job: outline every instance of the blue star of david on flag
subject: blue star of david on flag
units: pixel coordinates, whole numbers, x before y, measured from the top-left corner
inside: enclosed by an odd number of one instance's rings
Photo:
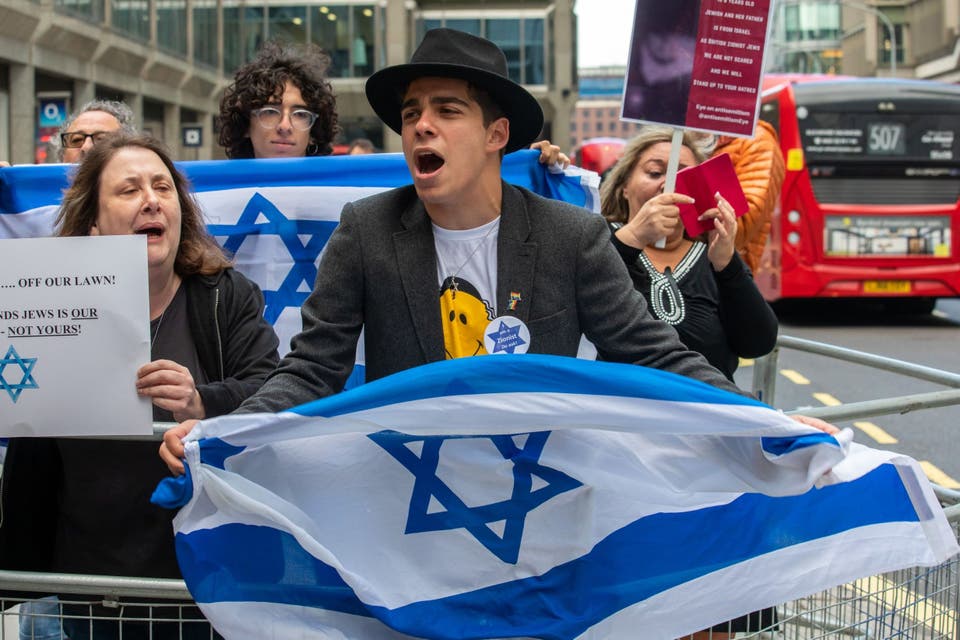
[[[275,235],[279,237],[290,254],[293,264],[290,270],[277,290],[262,289],[265,300],[264,318],[273,325],[286,307],[299,308],[306,299],[315,282],[317,271],[316,262],[320,253],[336,226],[336,222],[287,218],[276,205],[260,193],[256,193],[246,204],[236,224],[209,224],[208,229],[215,237],[227,236],[222,246],[234,255],[247,238],[254,235]],[[306,283],[306,291],[298,290],[302,283]]]
[[[504,563],[517,564],[527,514],[554,497],[581,486],[581,482],[562,472],[538,463],[551,432],[493,436],[415,436],[386,431],[367,436],[389,453],[415,476],[405,534],[465,528],[481,544]],[[438,475],[441,447],[447,440],[471,440],[490,440],[503,459],[513,462],[513,485],[510,498],[471,508]],[[419,455],[409,446],[413,443],[422,443]],[[502,535],[498,535],[492,525],[503,523]],[[431,510],[433,504],[443,507],[443,511]]]
[[[526,344],[520,335],[521,325],[509,326],[501,320],[499,328],[495,331],[486,335],[495,343],[492,353],[504,352],[513,354],[517,348]]]
[[[21,358],[11,344],[3,359],[0,359],[0,388],[3,388],[8,394],[13,402],[16,403],[22,391],[26,389],[38,389],[39,387],[32,375],[32,371],[37,361],[37,358]],[[5,374],[7,368],[15,365],[20,368],[21,378],[19,383],[13,384],[6,379]]]

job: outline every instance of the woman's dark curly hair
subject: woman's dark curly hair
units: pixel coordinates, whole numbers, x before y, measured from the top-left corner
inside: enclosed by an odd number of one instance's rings
[[[236,71],[233,83],[227,87],[220,102],[219,125],[219,142],[230,159],[255,158],[253,147],[248,136],[251,110],[262,107],[281,98],[288,80],[298,88],[308,109],[318,116],[310,131],[310,142],[307,147],[306,156],[327,155],[332,151],[332,141],[338,132],[335,98],[332,87],[325,75],[330,63],[330,57],[314,44],[300,47],[268,41],[263,46],[254,60],[242,66]]]

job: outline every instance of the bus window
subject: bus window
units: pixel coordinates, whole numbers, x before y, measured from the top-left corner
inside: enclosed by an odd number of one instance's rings
[[[780,104],[779,99],[773,97],[768,102],[764,102],[761,106],[759,117],[772,125],[779,135],[780,129],[780,113],[779,115]]]

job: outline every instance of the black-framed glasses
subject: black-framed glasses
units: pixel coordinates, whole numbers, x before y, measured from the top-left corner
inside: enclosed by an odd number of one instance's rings
[[[261,127],[269,129],[277,127],[283,119],[283,111],[276,107],[268,106],[257,109],[251,110],[251,116],[255,118]],[[289,112],[289,117],[291,124],[295,129],[303,131],[310,129],[316,120],[318,116],[317,114],[305,109],[296,109]]]
[[[64,148],[79,148],[83,146],[87,138],[91,138],[95,145],[112,132],[110,131],[97,131],[92,133],[78,132],[68,132],[60,134],[60,139],[61,143]]]

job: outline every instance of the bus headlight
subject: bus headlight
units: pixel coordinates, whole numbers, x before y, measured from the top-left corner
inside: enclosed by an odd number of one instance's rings
[[[795,246],[800,243],[800,233],[793,231],[788,234],[787,239],[788,243]]]
[[[795,225],[799,223],[801,218],[800,212],[796,210],[791,210],[788,214],[787,218],[790,223]]]

